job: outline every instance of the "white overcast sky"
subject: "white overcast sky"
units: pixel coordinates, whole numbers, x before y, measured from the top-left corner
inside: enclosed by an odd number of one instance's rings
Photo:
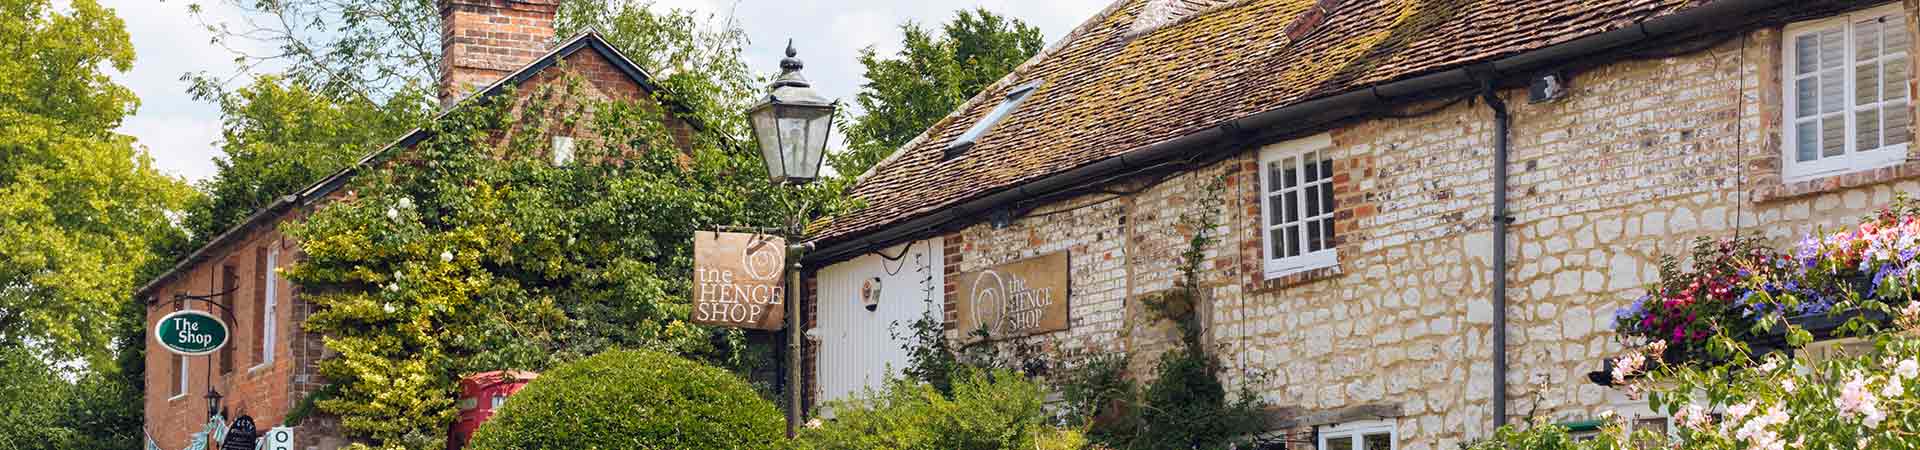
[[[757,71],[771,74],[776,68],[785,40],[791,37],[807,64],[805,73],[825,95],[850,100],[863,80],[856,58],[859,49],[872,45],[885,55],[899,50],[899,25],[909,20],[930,26],[947,21],[957,9],[979,7],[1021,19],[1040,28],[1050,44],[1109,4],[1109,0],[657,0],[654,7],[690,9],[721,18],[734,17],[752,40],[747,62]],[[116,75],[116,79],[133,89],[142,101],[138,112],[124,123],[121,132],[138,138],[150,151],[163,171],[197,181],[213,175],[220,120],[216,105],[192,100],[180,78],[185,73],[206,70],[218,74],[233,73],[233,55],[209,43],[210,36],[186,10],[193,0],[103,0],[125,21],[138,56],[131,72]],[[235,12],[212,0],[199,0],[213,20],[236,20]]]

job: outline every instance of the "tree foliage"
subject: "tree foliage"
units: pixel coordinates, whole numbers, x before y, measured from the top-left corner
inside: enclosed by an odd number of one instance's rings
[[[292,194],[346,167],[415,126],[429,113],[426,91],[408,90],[380,105],[357,97],[334,98],[278,76],[262,76],[249,86],[229,93],[217,99],[223,114],[221,156],[215,158],[216,174],[198,185],[207,200],[191,206],[183,222],[192,236],[190,247],[199,247],[281,196]]]
[[[779,411],[736,375],[688,359],[653,351],[615,350],[549,370],[512,397],[493,419],[479,429],[468,448],[476,450],[669,449],[700,450],[781,449],[783,419]]]
[[[851,176],[862,173],[944,117],[974,95],[998,80],[1043,49],[1042,35],[1038,29],[1019,20],[998,15],[984,9],[958,11],[954,19],[934,31],[910,22],[901,26],[904,37],[902,50],[892,58],[879,55],[870,47],[862,51],[859,61],[865,69],[866,82],[855,100],[864,114],[853,119],[845,126],[849,149],[833,156],[830,161],[838,172]]]
[[[91,0],[74,1],[61,13],[46,0],[0,0],[0,50],[15,56],[0,61],[0,77],[11,81],[0,86],[0,342],[29,342],[53,359],[85,357],[105,367],[120,305],[130,297],[137,271],[150,260],[153,245],[179,236],[166,218],[192,194],[180,180],[161,174],[131,138],[111,132],[138,102],[126,88],[112,83],[102,69],[129,69],[133,51],[118,17]]]

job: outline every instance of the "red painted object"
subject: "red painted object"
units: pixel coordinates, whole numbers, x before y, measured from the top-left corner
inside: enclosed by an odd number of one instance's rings
[[[507,399],[537,377],[536,373],[524,371],[490,371],[467,376],[459,382],[460,396],[456,403],[459,412],[456,421],[452,426],[448,442],[448,450],[459,450],[464,447],[477,429],[494,415]]]

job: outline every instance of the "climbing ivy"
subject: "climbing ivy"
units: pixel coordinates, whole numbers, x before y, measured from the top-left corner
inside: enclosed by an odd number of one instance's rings
[[[340,416],[344,430],[381,448],[439,448],[454,413],[454,389],[460,375],[499,369],[541,370],[611,348],[643,348],[670,352],[741,370],[753,363],[741,357],[745,341],[740,332],[702,327],[688,322],[692,232],[722,225],[770,226],[782,223],[792,204],[839,205],[827,187],[793,191],[771,189],[757,156],[708,130],[687,139],[675,137],[675,121],[649,102],[585,100],[580,79],[570,77],[523,93],[509,92],[459,110],[428,127],[429,138],[385,158],[381,165],[355,177],[342,198],[287,227],[308,257],[286,271],[318,309],[303,325],[337,355],[319,362],[319,370],[336,388],[314,404],[323,412]],[[554,134],[576,136],[575,155],[570,163],[556,164],[547,152]]]

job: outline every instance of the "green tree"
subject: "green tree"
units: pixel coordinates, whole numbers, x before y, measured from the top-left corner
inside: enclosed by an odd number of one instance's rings
[[[179,234],[167,219],[192,193],[180,180],[161,174],[133,140],[110,131],[138,103],[128,90],[107,80],[103,66],[125,71],[132,62],[132,49],[119,19],[91,0],[74,1],[61,13],[46,0],[0,0],[0,52],[16,56],[0,60],[0,76],[11,81],[0,86],[0,343],[30,343],[56,360],[83,357],[109,368],[109,346],[120,305],[130,297],[136,271],[151,259],[152,244]]]
[[[862,173],[931,126],[974,95],[1010,72],[1043,48],[1042,35],[1038,29],[1019,20],[998,15],[984,9],[963,10],[936,32],[910,22],[901,26],[904,35],[902,51],[890,58],[879,55],[870,47],[862,51],[859,61],[865,68],[866,82],[855,100],[864,114],[854,118],[845,126],[848,149],[832,156],[829,161],[839,173],[853,176]]]
[[[288,195],[353,164],[361,158],[408,131],[430,113],[428,93],[418,89],[406,90],[379,105],[358,97],[334,98],[279,76],[261,76],[250,86],[217,97],[223,116],[222,155],[215,158],[216,174],[198,185],[207,200],[191,206],[183,222],[193,236],[189,248],[199,247],[281,196]]]

